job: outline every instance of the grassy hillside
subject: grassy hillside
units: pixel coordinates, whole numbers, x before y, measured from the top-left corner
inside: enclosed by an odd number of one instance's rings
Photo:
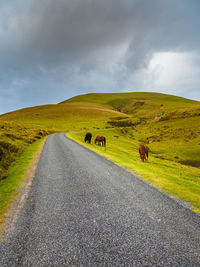
[[[149,145],[153,154],[161,159],[166,159],[197,167],[200,167],[200,160],[199,156],[200,148],[200,102],[191,100],[176,96],[163,94],[134,92],[135,93],[118,93],[96,94],[90,94],[77,96],[55,105],[46,105],[23,109],[8,113],[0,116],[0,122],[4,120],[21,124],[36,128],[45,128],[56,131],[73,131],[92,130],[106,128],[132,127],[126,130],[127,137],[131,137],[139,143],[144,143]]]
[[[84,102],[82,103],[74,103],[60,104],[54,105],[50,105],[38,106],[30,108],[27,108],[8,113],[0,116],[0,120],[12,121],[13,122],[22,123],[22,124],[40,128],[44,127],[52,130],[59,131],[84,130],[91,127],[98,128],[102,128],[106,126],[107,121],[110,117],[125,116],[125,115],[121,113],[110,108],[108,108],[98,104],[90,103],[90,105]]]
[[[30,129],[31,132],[30,137],[37,135],[43,127],[49,131],[59,132],[82,131],[78,134],[72,133],[70,136],[81,142],[84,136],[84,131],[90,131],[96,133],[95,131],[104,129],[103,135],[108,136],[108,151],[109,157],[124,166],[128,167],[148,179],[157,186],[165,190],[178,195],[191,195],[193,191],[198,192],[191,197],[183,197],[198,207],[200,207],[200,201],[197,195],[199,194],[200,164],[200,102],[165,94],[133,92],[135,93],[122,93],[90,94],[77,96],[55,105],[46,105],[23,109],[8,113],[0,116],[0,123],[18,125],[13,127],[22,127],[18,135],[23,136],[23,131]],[[151,161],[149,164],[141,164],[138,155],[138,145],[141,143],[147,144],[151,151],[150,155]],[[9,137],[5,137],[7,130],[0,136],[0,141]],[[133,154],[135,162],[128,160]],[[163,172],[169,176],[169,180],[163,173]],[[7,157],[12,159],[12,154]],[[192,182],[188,185],[190,178]],[[26,141],[21,141],[25,145]],[[182,184],[185,185],[183,191]],[[184,191],[188,186],[188,190]],[[19,130],[12,130],[16,132]]]
[[[131,114],[138,117],[141,116],[147,118],[149,118],[157,116],[161,116],[167,113],[184,108],[184,109],[188,109],[192,108],[196,109],[200,108],[200,102],[191,100],[176,96],[157,93],[137,92],[132,93],[111,93],[103,94],[101,93],[97,94],[93,94],[81,95],[62,102],[62,104],[66,103],[93,103],[103,105],[127,114]]]
[[[1,179],[5,179],[7,178],[6,173],[9,168],[19,157],[26,148],[38,140],[47,135],[53,132],[48,130],[43,129],[39,129],[25,126],[21,124],[18,124],[11,122],[0,121],[0,181]]]
[[[62,104],[79,103],[85,103],[89,104],[97,103],[106,107],[108,107],[127,115],[127,118],[117,117],[119,118],[111,118],[107,123],[112,127],[126,127],[131,126],[135,129],[126,129],[127,134],[125,134],[138,142],[148,144],[154,156],[162,159],[166,159],[193,166],[200,167],[200,102],[191,100],[176,96],[154,93],[144,93],[134,92],[136,93],[96,94],[81,95],[62,102]]]

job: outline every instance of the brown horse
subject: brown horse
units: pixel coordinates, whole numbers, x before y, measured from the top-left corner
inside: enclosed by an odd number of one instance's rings
[[[149,148],[145,145],[140,145],[139,148],[139,152],[142,163],[143,162],[146,160],[148,160],[148,154]]]
[[[106,138],[103,136],[97,136],[95,139],[95,144],[98,143],[98,145],[106,146]]]

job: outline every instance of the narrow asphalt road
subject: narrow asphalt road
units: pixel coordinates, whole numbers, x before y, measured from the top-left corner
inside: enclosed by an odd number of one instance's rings
[[[200,217],[174,200],[168,197],[129,172],[68,139],[62,134],[55,134],[47,138],[39,164],[28,199],[21,210],[14,227],[8,235],[5,241],[0,244],[0,266],[116,266],[200,266]]]

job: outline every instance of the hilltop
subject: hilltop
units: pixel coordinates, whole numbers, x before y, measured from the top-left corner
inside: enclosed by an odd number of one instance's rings
[[[61,104],[76,103],[87,103],[89,104],[93,103],[105,106],[106,107],[117,110],[117,111],[128,114],[134,114],[149,117],[154,116],[158,116],[171,111],[178,110],[184,108],[200,108],[200,102],[172,95],[163,94],[159,93],[139,92],[135,92],[131,93],[96,93],[76,96],[65,101],[61,102]]]

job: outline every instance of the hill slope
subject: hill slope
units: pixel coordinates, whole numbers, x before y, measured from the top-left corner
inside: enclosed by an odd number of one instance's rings
[[[175,96],[156,93],[141,93],[135,92],[133,93],[104,93],[99,94],[97,93],[77,96],[55,105],[46,105],[23,109],[1,115],[0,120],[10,121],[24,124],[36,127],[44,127],[60,131],[81,130],[93,128],[101,128],[106,127],[108,120],[115,118],[126,118],[133,117],[131,118],[150,120],[148,119],[162,118],[163,121],[177,117],[192,117],[200,115],[200,102],[187,99]]]
[[[151,148],[152,152],[161,158],[168,159],[199,167],[200,163],[199,155],[200,149],[200,119],[200,102],[191,100],[176,96],[156,93],[147,93],[135,92],[133,93],[113,93],[99,94],[97,93],[77,96],[55,105],[46,105],[23,109],[1,115],[0,120],[10,121],[38,128],[47,128],[56,131],[74,131],[98,129],[116,127],[132,127],[126,129],[126,135],[132,137],[140,143],[147,143]]]
[[[100,93],[90,94],[77,96],[60,103],[66,104],[71,103],[93,103],[103,105],[119,111],[124,113],[144,116],[150,117],[153,116],[158,116],[172,111],[177,110],[184,108],[188,109],[195,108],[200,109],[200,102],[179,97],[176,96],[157,93],[139,92],[132,93],[105,93],[107,94]]]
[[[200,207],[199,193],[200,185],[200,102],[187,99],[175,96],[155,93],[142,93],[137,92],[133,93],[91,94],[77,96],[55,105],[46,105],[27,108],[8,113],[0,116],[0,122],[2,126],[0,141],[26,147],[28,143],[33,141],[42,136],[51,132],[78,131],[82,132],[70,136],[82,143],[86,131],[90,131],[95,135],[103,135],[107,137],[107,148],[105,152],[101,151],[117,163],[128,168],[144,177],[149,178],[152,183],[161,188],[179,196],[192,203],[197,207]],[[138,155],[138,145],[141,143],[146,143],[150,149],[150,164],[145,165],[140,163]],[[17,141],[23,135],[23,131],[28,135],[28,139]],[[4,133],[9,122],[9,136]],[[0,169],[2,179],[5,169]],[[6,152],[0,161],[4,162]],[[93,145],[93,149],[102,149]],[[13,151],[9,153],[13,158]],[[9,155],[5,161],[8,162]],[[19,124],[22,130],[19,131]],[[8,168],[13,159],[7,166]]]
[[[4,114],[0,116],[0,120],[4,120],[9,121],[20,123],[31,126],[38,127],[44,127],[55,130],[60,131],[80,130],[91,126],[99,128],[100,127],[105,127],[107,121],[110,117],[125,116],[125,115],[108,107],[101,105],[93,103],[88,104],[84,102],[79,103],[73,102],[75,103],[68,103],[52,105],[46,105],[27,108]]]

